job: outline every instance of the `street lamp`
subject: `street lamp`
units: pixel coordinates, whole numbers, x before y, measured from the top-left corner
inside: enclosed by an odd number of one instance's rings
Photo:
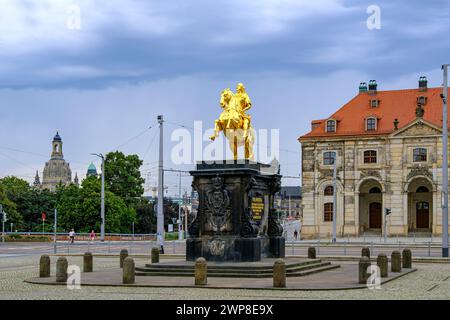
[[[102,163],[101,190],[101,232],[100,239],[103,243],[104,240],[105,234],[105,192],[104,187],[105,183],[104,178],[105,180],[105,159],[103,155],[103,154],[90,153],[92,154],[90,155],[94,155],[102,159]]]
[[[447,115],[447,109],[448,87],[448,68],[449,64],[442,65],[443,73],[443,92],[441,95],[443,102],[443,119],[442,142],[443,153],[442,174],[442,178],[443,180],[442,187],[443,202],[442,211],[442,257],[449,257],[448,246],[448,138]]]

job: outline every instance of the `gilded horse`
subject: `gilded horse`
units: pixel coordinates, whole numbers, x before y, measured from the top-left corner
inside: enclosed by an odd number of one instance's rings
[[[238,147],[244,146],[245,150],[245,159],[253,160],[254,158],[253,150],[254,140],[254,131],[250,123],[252,118],[244,112],[251,108],[251,102],[242,83],[238,83],[235,95],[229,88],[222,90],[220,104],[224,110],[215,122],[215,128],[214,133],[209,139],[214,140],[219,134],[221,130],[229,141],[230,149],[232,150],[235,160],[237,160],[238,152]]]

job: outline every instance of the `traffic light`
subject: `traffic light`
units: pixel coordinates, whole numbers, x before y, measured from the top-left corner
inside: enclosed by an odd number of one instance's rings
[[[389,208],[385,208],[385,214],[386,216],[390,214],[391,214],[391,209]]]

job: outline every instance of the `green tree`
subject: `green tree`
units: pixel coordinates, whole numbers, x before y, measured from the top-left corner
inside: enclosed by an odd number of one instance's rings
[[[121,152],[117,151],[108,153],[105,158],[105,183],[110,191],[123,199],[127,205],[137,204],[138,198],[141,197],[144,191],[143,185],[144,181],[139,170],[143,163],[137,155],[126,155]]]
[[[7,197],[7,193],[5,190],[4,186],[0,184],[0,203],[3,207],[3,211],[7,213],[8,224],[9,223],[14,223],[14,225],[19,226],[17,225],[22,225],[23,222],[22,217],[16,208],[16,204]]]
[[[136,220],[135,233],[146,234],[152,233],[156,233],[156,217],[154,209],[154,204],[147,199],[141,198],[139,202],[135,205],[136,215]]]
[[[82,182],[80,189],[73,184],[61,189],[58,201],[59,224],[67,231],[73,228],[77,232],[90,232],[93,228],[96,232],[100,232],[101,219],[100,215],[101,203],[101,183],[99,179],[95,177],[89,177]],[[131,224],[136,218],[135,210],[128,208],[123,200],[107,189],[105,192],[105,231],[112,233],[129,233],[131,228]]]

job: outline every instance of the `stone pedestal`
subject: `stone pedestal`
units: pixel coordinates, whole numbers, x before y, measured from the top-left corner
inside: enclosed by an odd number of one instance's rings
[[[190,172],[193,177],[192,186],[199,194],[199,202],[197,214],[189,226],[189,233],[191,237],[186,241],[186,260],[194,261],[201,256],[208,261],[222,261],[245,262],[260,261],[262,257],[283,258],[285,254],[285,241],[282,235],[282,229],[273,206],[275,194],[280,188],[279,164],[275,163],[268,165],[253,162],[238,160],[239,161],[209,163],[203,162],[197,164],[197,170]]]
[[[40,268],[39,277],[50,277],[50,257],[47,255],[42,255],[40,259]]]

